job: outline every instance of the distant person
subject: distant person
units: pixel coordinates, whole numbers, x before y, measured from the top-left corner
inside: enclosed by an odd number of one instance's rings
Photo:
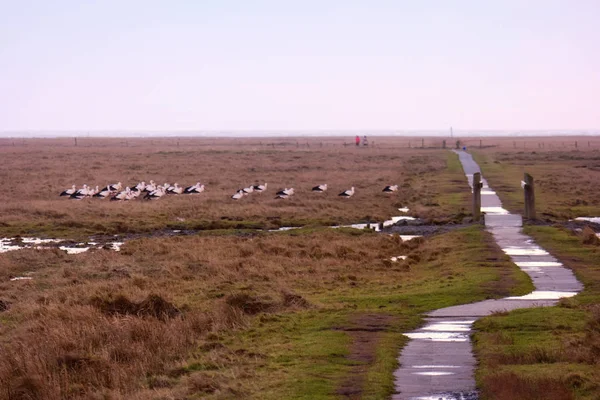
[[[463,146],[463,151],[466,151],[467,148],[465,147],[467,146]]]
[[[355,140],[356,146],[359,146],[360,144],[360,137],[357,135],[356,134]]]
[[[363,138],[363,145],[366,146],[368,145],[367,137],[366,134]]]

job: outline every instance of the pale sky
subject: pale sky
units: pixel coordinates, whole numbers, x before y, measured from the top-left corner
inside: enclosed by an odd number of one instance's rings
[[[446,129],[451,126],[475,129],[600,129],[600,0],[238,0],[157,1],[147,0],[0,0],[0,130],[287,130],[330,129]]]

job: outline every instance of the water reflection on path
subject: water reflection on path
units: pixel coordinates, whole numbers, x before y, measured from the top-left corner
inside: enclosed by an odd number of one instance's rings
[[[513,215],[503,208],[499,198],[483,178],[482,210],[485,214],[485,226],[498,244],[514,263],[530,276],[535,288],[533,292],[523,296],[513,296],[496,300],[487,300],[470,304],[458,305],[433,311],[427,314],[426,325],[406,335],[411,339],[401,352],[399,359],[400,367],[394,374],[397,394],[392,397],[396,400],[415,399],[444,399],[453,400],[478,398],[474,377],[475,362],[470,341],[470,336],[473,322],[478,318],[499,311],[507,311],[521,308],[547,306],[555,305],[560,298],[571,297],[581,290],[582,286],[570,270],[535,243],[533,239],[522,233],[522,219],[520,215]],[[457,152],[470,185],[472,186],[473,174],[481,171],[469,153]],[[427,365],[428,373],[424,374],[417,368],[422,365]]]

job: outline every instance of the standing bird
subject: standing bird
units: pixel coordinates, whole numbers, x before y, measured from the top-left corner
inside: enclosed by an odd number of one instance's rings
[[[327,184],[323,184],[316,186],[312,188],[312,191],[315,192],[323,192],[327,190]]]
[[[61,196],[70,196],[77,191],[76,186],[77,185],[71,185],[73,186],[69,189],[64,190],[60,195]]]
[[[390,193],[398,191],[398,185],[387,185],[381,192]]]
[[[240,190],[244,192],[245,195],[252,193],[254,190],[254,186],[251,185],[251,186],[240,189]]]
[[[257,192],[257,193],[261,193],[267,189],[267,184],[266,182],[262,185],[255,185],[253,186],[253,190]]]
[[[351,189],[342,192],[337,196],[345,197],[343,198],[348,198],[354,195],[355,191],[355,189],[353,186]]]

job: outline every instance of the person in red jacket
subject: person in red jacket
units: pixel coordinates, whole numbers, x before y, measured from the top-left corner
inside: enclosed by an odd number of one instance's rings
[[[355,140],[356,146],[359,146],[360,144],[360,137],[357,135],[356,134]]]

